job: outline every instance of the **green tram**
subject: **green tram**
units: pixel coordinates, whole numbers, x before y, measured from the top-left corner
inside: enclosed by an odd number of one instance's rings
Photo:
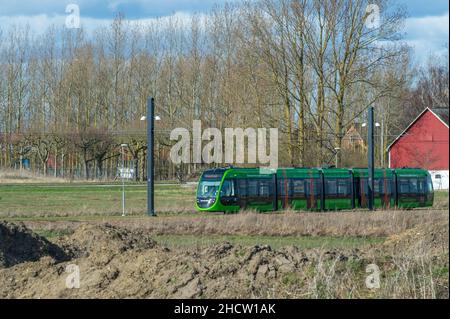
[[[268,174],[258,168],[235,168],[231,167],[207,170],[203,173],[198,184],[196,205],[197,211],[222,212],[236,212],[242,209],[252,209],[260,211],[273,211],[287,209],[317,211],[324,211],[345,210],[368,207],[368,168],[360,168],[347,169],[343,168],[281,168]],[[407,209],[432,206],[434,197],[431,177],[427,170],[413,168],[404,168],[400,169],[375,169],[374,180],[374,208],[396,208]]]

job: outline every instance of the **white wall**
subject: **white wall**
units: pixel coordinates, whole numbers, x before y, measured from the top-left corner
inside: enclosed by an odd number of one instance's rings
[[[430,169],[431,178],[432,176],[433,186],[434,190],[448,190],[449,188],[449,171],[447,170],[431,171]],[[435,175],[440,175],[441,177],[440,179],[435,177],[437,176]]]

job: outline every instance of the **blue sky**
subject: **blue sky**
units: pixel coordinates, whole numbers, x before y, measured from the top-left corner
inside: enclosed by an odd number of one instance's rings
[[[63,14],[65,9],[66,5],[71,3],[78,4],[82,15],[89,18],[102,19],[109,19],[118,11],[124,12],[128,18],[133,19],[157,17],[170,15],[176,12],[183,12],[187,13],[198,12],[204,12],[216,5],[225,2],[221,0],[26,0],[20,1],[4,0],[0,0],[0,15],[7,15],[11,16],[18,15],[41,15],[39,14],[56,15]]]
[[[21,0],[17,1],[11,0],[0,0],[0,26],[4,28],[14,24],[29,24],[32,30],[42,31],[51,24],[64,25],[66,15],[65,10],[67,4],[74,3],[79,5],[82,23],[86,29],[92,29],[99,25],[106,25],[118,10],[124,13],[128,19],[148,19],[176,14],[184,16],[194,13],[204,13],[217,4],[223,4],[225,0]],[[392,0],[393,3],[406,6],[409,16],[405,24],[405,40],[415,48],[415,60],[422,63],[430,53],[440,53],[444,51],[444,45],[448,44],[449,14],[449,0]]]

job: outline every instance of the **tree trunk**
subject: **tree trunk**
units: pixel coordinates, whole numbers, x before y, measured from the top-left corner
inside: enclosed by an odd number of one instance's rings
[[[337,153],[337,166],[340,167],[341,165],[342,149],[343,129],[344,131],[343,125],[344,107],[342,102],[338,102],[338,111],[336,116],[336,120],[335,135],[336,135],[335,140],[335,147],[338,148]]]
[[[103,175],[103,162],[102,160],[98,160],[97,163],[97,164],[99,175],[100,180],[103,180],[104,176]]]
[[[139,179],[139,174],[138,176],[139,166],[139,153],[137,153],[134,157],[133,155],[134,167],[134,175],[135,173],[134,180],[137,182]]]
[[[57,164],[58,160],[57,159],[58,150],[59,149],[55,148],[55,152],[54,159],[55,160],[54,165],[54,177],[57,178]]]
[[[304,110],[303,105],[300,105],[299,115],[298,126],[298,144],[299,154],[298,158],[299,164],[300,166],[304,166],[304,155],[305,147],[304,145],[305,139]]]
[[[84,164],[85,168],[85,179],[88,180],[89,180],[89,162],[87,161],[84,162],[85,166]]]

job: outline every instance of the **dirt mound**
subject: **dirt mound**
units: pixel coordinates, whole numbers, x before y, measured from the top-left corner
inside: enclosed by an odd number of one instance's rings
[[[42,258],[38,261],[22,263],[6,269],[0,269],[0,298],[205,298],[321,298],[348,297],[348,291],[360,291],[364,294],[368,293],[365,287],[366,266],[375,261],[370,251],[360,251],[356,249],[310,249],[306,250],[293,246],[275,250],[266,245],[244,247],[226,242],[203,249],[170,250],[154,242],[145,231],[137,230],[132,231],[107,225],[82,225],[70,235],[55,242],[72,256],[70,261],[57,264],[51,262],[50,258]],[[417,235],[404,233],[397,239],[391,238],[384,246],[394,248],[407,243],[417,241]],[[445,234],[443,225],[426,234],[424,241],[429,245],[440,242]],[[66,288],[67,278],[72,272],[73,266],[79,269],[79,288],[73,289]],[[391,261],[380,261],[380,268],[391,266]],[[448,284],[448,278],[436,283],[443,287]]]
[[[384,247],[400,251],[411,252],[409,251],[432,253],[448,252],[449,248],[449,223],[447,222],[440,224],[427,224],[415,227],[399,234],[390,236],[384,243]]]
[[[55,264],[44,258],[36,262],[18,264],[14,267],[0,272],[0,298],[32,297],[59,298],[97,297],[102,298],[215,298],[237,297],[248,298],[257,297],[288,296],[289,285],[305,280],[304,267],[313,267],[311,263],[315,257],[308,255],[293,246],[276,252],[266,245],[250,247],[235,246],[227,242],[199,250],[173,251],[158,245],[144,232],[139,230],[132,231],[108,225],[82,225],[71,234],[55,242],[73,258],[65,263]],[[67,289],[65,281],[68,275],[68,265],[78,265],[80,273],[80,289]]]
[[[69,258],[61,248],[29,230],[23,223],[16,224],[5,222],[0,222],[0,268],[9,267],[27,261],[36,261],[45,256],[50,256],[56,261],[62,261]]]
[[[67,251],[70,251],[72,256],[77,257],[86,257],[92,255],[104,253],[119,254],[131,249],[137,251],[153,248],[156,244],[156,242],[150,238],[148,234],[141,230],[136,230],[132,231],[107,224],[102,225],[83,225],[79,227],[68,237],[60,239],[57,243]]]

